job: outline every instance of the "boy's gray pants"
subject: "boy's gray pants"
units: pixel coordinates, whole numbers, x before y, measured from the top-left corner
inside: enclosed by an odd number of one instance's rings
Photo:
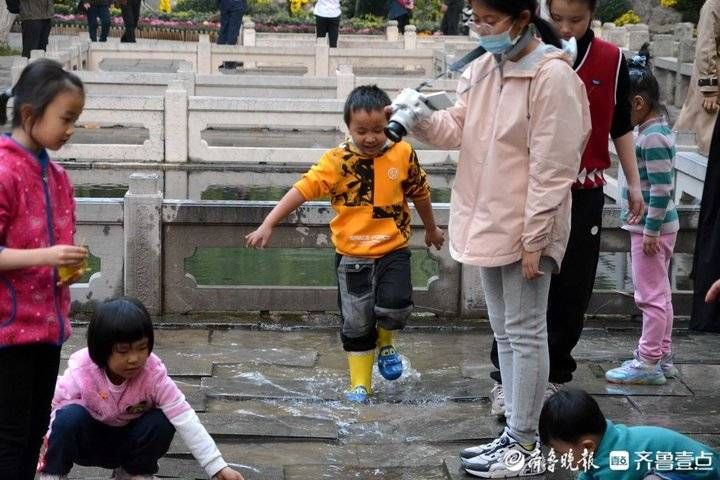
[[[410,269],[410,250],[406,248],[397,250],[377,259],[336,255],[338,285],[338,299],[342,317],[341,337],[345,351],[367,351],[376,349],[377,332],[376,328],[381,327],[388,330],[403,329],[413,308]]]

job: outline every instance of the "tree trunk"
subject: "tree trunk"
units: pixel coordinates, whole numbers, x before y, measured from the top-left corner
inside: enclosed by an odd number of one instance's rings
[[[9,13],[7,9],[5,1],[0,1],[0,45],[8,45],[9,35],[12,26],[14,22],[17,15]]]

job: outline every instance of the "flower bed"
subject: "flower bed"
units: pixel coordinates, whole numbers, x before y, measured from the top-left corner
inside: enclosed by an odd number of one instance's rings
[[[212,42],[216,38],[219,27],[219,22],[204,20],[176,20],[159,18],[145,17],[140,19],[136,34],[138,38],[191,41],[197,41],[199,34],[209,34]],[[283,18],[278,19],[268,16],[260,16],[254,20],[256,32],[289,33],[315,33],[315,24],[307,19]],[[88,30],[85,15],[70,14],[55,14],[53,24],[53,34],[68,35],[73,35]],[[378,22],[371,26],[354,26],[351,21],[346,21],[341,27],[340,32],[346,34],[382,34],[385,27]],[[122,17],[112,17],[111,22],[110,36],[121,36],[123,28]]]

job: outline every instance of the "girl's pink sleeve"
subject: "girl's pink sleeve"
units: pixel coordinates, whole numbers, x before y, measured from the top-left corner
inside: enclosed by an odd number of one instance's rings
[[[82,396],[81,389],[68,367],[63,375],[59,376],[56,383],[54,396],[52,402],[52,408],[55,410],[69,403],[76,403],[77,400],[81,400]]]
[[[154,389],[154,396],[155,404],[163,411],[167,418],[171,420],[176,417],[192,409],[192,408],[186,400],[184,395],[167,373],[164,366],[162,374],[156,378]]]

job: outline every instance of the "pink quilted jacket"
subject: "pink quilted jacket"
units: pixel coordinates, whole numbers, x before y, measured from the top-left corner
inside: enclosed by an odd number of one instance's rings
[[[72,244],[75,225],[75,209],[73,189],[68,176],[63,168],[51,161],[44,150],[37,155],[23,147],[8,136],[4,135],[0,137],[0,248],[32,249],[46,247],[57,244]],[[70,307],[69,288],[57,288],[57,269],[44,266],[0,272],[0,347],[36,343],[62,344],[69,336],[71,332],[68,316]]]

